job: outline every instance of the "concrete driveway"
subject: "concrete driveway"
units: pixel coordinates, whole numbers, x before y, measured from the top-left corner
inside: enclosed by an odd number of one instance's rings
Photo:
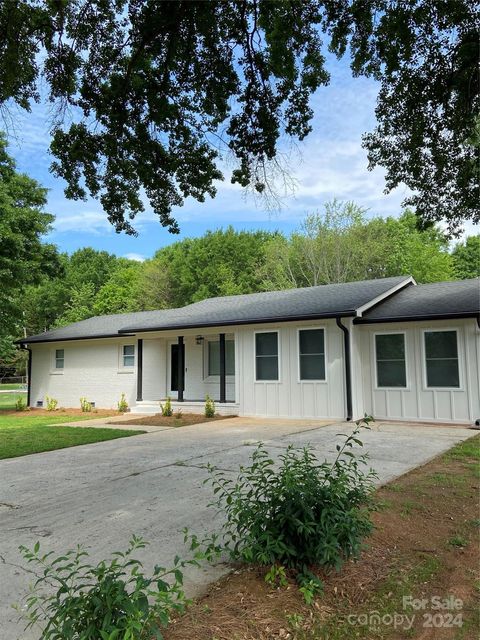
[[[44,549],[60,553],[80,543],[91,550],[94,561],[109,557],[112,551],[124,549],[132,532],[142,536],[151,543],[139,556],[149,570],[155,563],[168,565],[176,553],[184,554],[181,530],[185,527],[200,535],[215,528],[216,513],[206,507],[212,492],[202,483],[207,474],[203,466],[208,462],[228,470],[236,470],[240,464],[247,463],[255,442],[264,441],[273,454],[278,454],[291,443],[299,446],[311,444],[322,458],[331,459],[335,456],[335,444],[340,441],[337,433],[351,431],[353,425],[325,424],[318,421],[262,420],[235,418],[222,421],[177,429],[167,429],[127,438],[0,461],[0,629],[7,640],[37,638],[38,634],[26,634],[9,604],[20,600],[27,590],[30,578],[18,553],[20,543],[31,547],[38,539]],[[379,483],[383,483],[421,464],[475,433],[464,428],[390,424],[383,423],[363,434],[364,450],[369,452],[371,464],[379,475]],[[226,566],[219,564],[207,569],[190,571],[187,576],[188,591],[194,592],[226,571]]]

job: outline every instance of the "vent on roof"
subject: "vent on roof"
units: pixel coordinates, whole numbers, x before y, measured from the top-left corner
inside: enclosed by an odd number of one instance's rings
[[[41,400],[37,400],[36,405],[37,408],[42,408],[43,406],[43,401]]]

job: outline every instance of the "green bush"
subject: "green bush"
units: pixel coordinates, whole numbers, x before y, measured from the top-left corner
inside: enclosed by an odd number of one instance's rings
[[[28,409],[27,404],[25,400],[22,396],[18,396],[15,402],[15,410],[21,412],[25,411]]]
[[[122,393],[120,399],[118,403],[118,409],[119,411],[124,413],[128,411],[129,406],[126,397],[125,393]]]
[[[169,417],[173,415],[173,410],[171,402],[171,399],[168,395],[167,398],[164,404],[160,403],[161,412],[163,417]]]
[[[215,403],[212,398],[208,395],[207,394],[205,404],[204,413],[205,417],[209,418],[213,418],[215,415]]]
[[[187,561],[176,557],[172,569],[156,566],[151,576],[145,575],[140,562],[131,555],[147,545],[141,538],[133,536],[126,551],[113,553],[114,559],[93,565],[87,563],[88,553],[80,547],[54,559],[52,552],[41,555],[39,542],[30,550],[23,546],[19,547],[22,555],[33,568],[28,570],[37,578],[23,608],[18,605],[16,607],[27,622],[26,629],[39,626],[43,628],[40,640],[146,640],[163,638],[160,628],[168,626],[172,612],[182,612],[187,602],[183,590],[183,568],[188,565],[198,566],[201,560],[210,560],[219,552],[213,542],[201,552],[199,540],[185,531],[185,542],[189,541],[193,557]]]
[[[270,457],[262,444],[253,453],[251,466],[241,467],[237,480],[233,481],[230,475],[211,466],[206,482],[212,484],[216,497],[215,506],[224,511],[226,518],[222,531],[224,548],[234,560],[261,565],[276,565],[294,570],[305,592],[305,599],[321,585],[311,572],[312,567],[334,567],[338,570],[347,558],[358,556],[364,539],[373,530],[370,513],[373,508],[372,494],[375,472],[365,469],[368,456],[355,454],[352,450],[355,445],[363,446],[357,436],[362,426],[367,427],[370,418],[359,422],[351,435],[345,435],[345,443],[337,445],[337,457],[333,463],[319,461],[310,447],[299,449],[290,446],[279,458],[279,465]]]
[[[91,412],[92,410],[92,406],[90,402],[88,401],[86,397],[81,397],[80,400],[80,404],[82,412]]]
[[[45,397],[46,403],[46,410],[49,411],[55,411],[57,408],[58,404],[58,400],[54,398],[47,396]]]

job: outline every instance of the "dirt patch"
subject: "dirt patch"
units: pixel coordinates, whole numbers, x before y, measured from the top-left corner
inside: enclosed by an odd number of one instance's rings
[[[476,640],[479,636],[479,569],[480,563],[478,541],[479,521],[479,480],[478,449],[480,442],[478,437],[468,443],[460,455],[448,453],[409,473],[377,491],[378,511],[374,514],[375,530],[358,562],[348,562],[340,573],[318,573],[324,582],[324,593],[309,608],[305,605],[293,581],[286,588],[274,590],[264,582],[265,570],[240,569],[216,584],[165,632],[165,640],[340,640],[346,638],[379,638],[436,640],[441,639]],[[368,615],[375,610],[385,621],[396,613],[414,615],[414,621],[408,630],[383,622],[377,626],[352,624],[348,616]],[[438,597],[443,604],[449,596],[463,601],[460,610],[433,608],[432,598]],[[403,598],[409,596],[426,601],[425,609],[404,608]],[[445,626],[459,612],[461,625]]]
[[[217,415],[208,418],[201,414],[183,413],[181,415],[175,414],[172,416],[164,416],[161,414],[150,415],[140,418],[130,420],[122,421],[121,425],[163,426],[178,427],[204,423],[209,422],[232,418],[236,416]]]
[[[90,419],[119,416],[124,414],[118,411],[111,409],[112,410],[104,409],[94,409],[90,412],[84,412],[79,408],[60,408],[54,411],[48,411],[43,408],[31,408],[26,411],[4,410],[0,410],[0,415],[8,415],[11,417],[15,416],[20,417],[28,415],[31,416],[45,416],[56,417],[64,415],[67,417],[74,416],[80,416],[89,417]]]

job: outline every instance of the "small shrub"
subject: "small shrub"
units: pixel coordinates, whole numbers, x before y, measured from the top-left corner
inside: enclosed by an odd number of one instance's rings
[[[21,412],[25,411],[28,409],[27,404],[25,400],[22,396],[18,396],[15,402],[15,410]]]
[[[275,566],[274,574],[270,569],[270,578],[279,576],[279,565],[293,570],[307,603],[323,588],[320,581],[309,569],[313,567],[334,567],[339,570],[346,559],[358,556],[365,538],[373,529],[370,514],[374,507],[372,498],[374,471],[361,469],[367,462],[367,455],[357,456],[351,448],[363,445],[357,436],[361,428],[368,426],[370,419],[358,422],[351,436],[345,435],[345,441],[337,446],[337,457],[333,463],[319,462],[311,448],[298,449],[291,446],[279,457],[280,467],[268,454],[262,443],[252,454],[252,465],[241,468],[237,480],[232,482],[231,475],[210,466],[206,482],[211,484],[216,495],[215,506],[225,513],[226,521],[222,529],[223,546],[233,560],[267,566]]]
[[[155,566],[152,576],[144,575],[141,563],[131,555],[147,545],[141,538],[133,536],[126,551],[114,553],[112,560],[92,565],[88,563],[88,553],[80,547],[56,558],[50,553],[41,555],[38,541],[32,551],[22,545],[19,550],[30,565],[37,579],[26,601],[26,609],[15,606],[27,623],[26,629],[40,625],[44,628],[40,636],[40,640],[51,640],[55,638],[67,640],[142,640],[152,638],[163,639],[160,627],[168,626],[172,612],[182,612],[187,602],[183,590],[183,568],[188,565],[199,566],[200,560],[211,560],[218,551],[213,543],[201,551],[201,544],[195,536],[190,536],[185,531],[185,541],[190,541],[190,550],[195,552],[190,560],[181,560],[177,555],[171,568]]]
[[[161,412],[163,417],[169,417],[173,415],[173,410],[171,402],[171,399],[168,395],[167,398],[164,404],[160,403]]]
[[[55,411],[57,408],[58,404],[58,400],[54,398],[47,396],[45,397],[46,405],[46,410],[49,411]]]
[[[81,397],[80,400],[80,404],[82,412],[91,412],[92,410],[92,406],[90,402],[88,401],[86,397]]]
[[[208,395],[207,394],[206,399],[204,413],[205,417],[209,418],[213,418],[215,415],[215,404],[212,398]]]
[[[129,407],[126,397],[125,393],[122,393],[120,399],[118,403],[118,410],[123,413],[127,412]]]

